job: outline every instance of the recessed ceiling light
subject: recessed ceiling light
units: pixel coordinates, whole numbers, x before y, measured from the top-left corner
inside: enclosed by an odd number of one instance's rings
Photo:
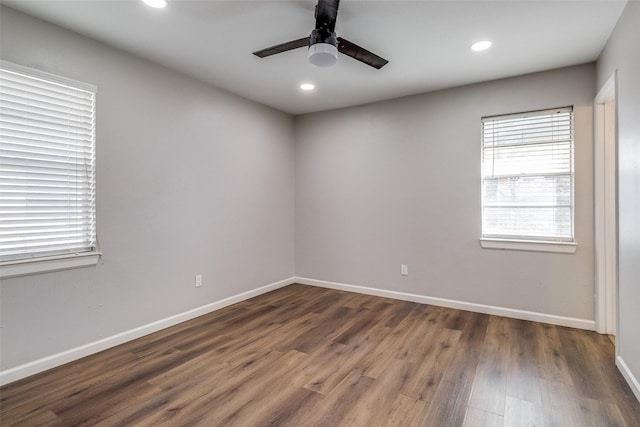
[[[315,87],[315,85],[311,83],[304,83],[300,85],[300,89],[304,91],[310,91],[314,89]]]
[[[156,8],[162,8],[166,7],[167,3],[166,0],[142,0],[144,3],[151,7]]]
[[[482,51],[486,50],[490,48],[492,44],[490,41],[481,41],[474,43],[470,48],[474,51]]]

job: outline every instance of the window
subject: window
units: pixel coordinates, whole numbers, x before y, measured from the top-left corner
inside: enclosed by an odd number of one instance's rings
[[[486,240],[527,241],[560,244],[574,242],[574,161],[573,112],[571,107],[557,109],[483,118],[482,123],[482,238]]]
[[[30,260],[72,257],[95,252],[96,241],[95,216],[95,87],[11,64],[2,61],[0,69],[0,262],[4,271],[8,265],[24,263]],[[66,268],[74,267],[69,263]],[[19,270],[24,274],[29,271]]]

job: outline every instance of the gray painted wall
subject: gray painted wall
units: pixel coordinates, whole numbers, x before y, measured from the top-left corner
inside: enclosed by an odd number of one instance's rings
[[[4,280],[1,285],[1,369],[6,369],[106,337],[294,275],[294,129],[292,117],[200,83],[143,60],[7,8],[2,8],[0,29],[2,59],[97,85],[97,214],[99,245],[104,257],[97,267]],[[204,274],[204,287],[194,288],[194,274]]]
[[[346,109],[300,116],[296,120],[296,276],[417,294],[590,320],[594,319],[594,254],[592,108],[595,85],[595,65],[581,66],[507,79]],[[480,120],[482,116],[566,106],[575,105],[576,181],[576,239],[579,246],[575,255],[482,249],[478,243],[481,232],[480,157]],[[400,276],[400,263],[408,264],[409,276]]]
[[[601,55],[597,65],[598,88],[602,86],[614,71],[618,71],[617,99],[618,117],[618,185],[619,233],[619,323],[618,334],[616,338],[619,354],[629,368],[636,381],[640,381],[640,181],[640,50],[637,45],[640,40],[640,2],[629,1]]]
[[[592,105],[596,84],[593,64],[491,82],[353,108],[293,118],[7,8],[1,8],[1,59],[98,84],[98,230],[103,259],[97,267],[7,280],[1,282],[1,369],[6,369],[133,328],[294,275],[294,262],[297,276],[594,320],[593,280]],[[480,116],[569,105],[576,106],[576,234],[579,247],[575,255],[488,250],[480,248]],[[638,120],[638,82],[630,76],[638,71],[638,57],[628,58],[636,31],[629,22],[638,20],[638,6],[628,7],[600,62],[598,75],[601,84],[616,66],[628,71],[620,89],[630,93],[621,98],[621,139],[625,131],[632,177],[626,179],[628,194],[638,187]],[[625,279],[630,286],[639,238],[637,232],[620,255],[627,257]],[[625,209],[626,225],[638,232],[638,200]],[[193,287],[194,274],[204,273],[205,286],[197,290]],[[399,264],[409,264],[409,277],[400,277]],[[639,355],[637,343],[635,349],[624,350],[630,359]],[[633,334],[633,317],[626,327]]]

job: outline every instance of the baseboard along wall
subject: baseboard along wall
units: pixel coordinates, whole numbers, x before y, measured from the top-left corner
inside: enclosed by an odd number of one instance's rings
[[[514,309],[440,298],[401,292],[319,280],[296,277],[296,283],[364,294],[408,301],[469,311],[538,322],[587,330],[596,331],[596,322],[592,320],[582,319]],[[640,383],[625,363],[621,356],[616,356],[616,365],[629,385],[636,397],[640,402]]]
[[[189,310],[115,335],[33,361],[0,372],[0,386],[4,385],[73,361],[161,330],[209,313],[251,298],[294,283],[296,278],[292,277],[276,282]]]
[[[2,371],[0,371],[0,385],[7,384],[127,342],[231,305],[294,283],[383,297],[475,312],[589,330],[596,330],[595,321],[487,305],[388,290],[299,277],[292,277],[266,285],[163,319],[81,346]],[[640,401],[640,387],[638,382],[622,359],[618,357],[615,362]]]
[[[621,356],[618,355],[616,358],[616,365],[629,385],[634,394],[636,398],[640,401],[640,383],[636,377],[633,374],[627,365],[624,361]]]
[[[297,277],[296,282],[301,284],[310,285],[358,293],[414,302],[487,314],[551,324],[587,330],[596,330],[596,325],[594,320],[581,319],[528,311],[461,301],[401,292],[382,289],[359,286]]]

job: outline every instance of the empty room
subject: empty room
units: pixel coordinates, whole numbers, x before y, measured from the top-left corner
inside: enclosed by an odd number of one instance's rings
[[[481,426],[640,427],[640,0],[450,0],[2,0],[0,6],[0,426]]]

